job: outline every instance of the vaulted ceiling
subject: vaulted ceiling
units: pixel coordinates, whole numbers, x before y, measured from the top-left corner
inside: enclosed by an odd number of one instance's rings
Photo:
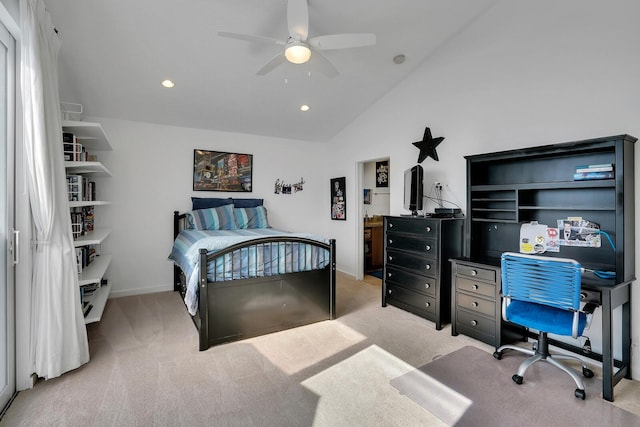
[[[220,37],[218,31],[260,35],[287,40],[287,0],[81,0],[46,0],[47,8],[63,41],[59,56],[61,101],[83,104],[84,115],[314,141],[327,141],[402,80],[430,55],[495,4],[497,0],[308,0],[309,36],[340,33],[375,33],[377,41],[375,46],[325,51],[324,56],[340,71],[338,76],[330,79],[318,71],[317,59],[299,65],[284,63],[263,77],[255,74],[283,47]],[[167,90],[159,84],[165,79],[174,80],[175,87]],[[393,58],[404,54],[405,62],[396,65]],[[300,112],[302,103],[311,106],[308,112]]]

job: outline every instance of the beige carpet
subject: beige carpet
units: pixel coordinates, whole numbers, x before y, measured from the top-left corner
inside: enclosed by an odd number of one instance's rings
[[[601,398],[602,382],[596,378],[583,378],[587,399],[579,400],[574,396],[575,383],[569,376],[548,363],[536,363],[527,370],[523,384],[517,385],[511,379],[518,367],[528,356],[521,353],[506,351],[501,361],[496,360],[491,354],[473,347],[465,347],[392,380],[391,384],[401,392],[450,425],[462,426],[517,425],[523,420],[533,420],[539,425],[556,425],[566,427],[591,425],[640,426],[640,417],[613,405]]]
[[[391,385],[393,379],[465,346],[473,346],[490,354],[493,348],[465,336],[451,337],[449,327],[437,332],[433,323],[391,306],[380,307],[380,280],[368,277],[363,283],[338,273],[337,319],[199,351],[196,331],[177,293],[169,292],[109,300],[102,321],[88,326],[92,361],[86,365],[57,379],[39,382],[33,389],[20,393],[0,422],[2,426],[194,426],[336,426],[445,425],[441,420]],[[638,409],[636,381],[616,386],[616,401]]]

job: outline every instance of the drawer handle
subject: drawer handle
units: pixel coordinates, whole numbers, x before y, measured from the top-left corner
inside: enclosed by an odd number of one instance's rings
[[[476,276],[478,273],[476,270],[471,270],[471,276]]]
[[[479,288],[477,284],[473,284],[475,285],[472,285],[472,289],[474,290],[478,290],[478,288]]]
[[[431,250],[431,246],[430,245],[426,245],[426,251],[430,251]]]
[[[392,261],[393,259],[393,257],[392,256],[388,256],[389,260]]]
[[[389,223],[389,228],[393,228],[393,223]]]
[[[427,226],[426,229],[427,232],[431,232],[431,230],[432,230],[430,226]]]
[[[389,239],[388,243],[391,244],[393,243],[393,240],[391,239]]]
[[[475,301],[471,304],[473,308],[478,307],[478,302],[475,302]]]
[[[430,284],[428,283],[425,284],[425,289],[429,289],[430,288]]]
[[[392,294],[392,289],[389,289],[388,292],[388,294]]]
[[[430,302],[426,302],[425,305],[427,308],[430,307]]]
[[[475,320],[473,320],[470,322],[471,326],[475,326],[473,327],[477,326],[477,321]]]
[[[430,270],[431,269],[431,265],[430,264],[426,264],[425,266],[426,270]]]
[[[387,273],[387,276],[390,277],[392,276],[392,273]]]

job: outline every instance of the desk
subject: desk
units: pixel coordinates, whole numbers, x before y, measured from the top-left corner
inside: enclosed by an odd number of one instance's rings
[[[500,310],[500,298],[501,286],[499,260],[493,259],[474,260],[468,258],[450,259],[452,266],[452,335],[465,334],[497,347],[508,342],[528,337],[537,338],[537,333],[528,332],[502,320]],[[582,301],[598,304],[602,310],[602,354],[594,352],[585,352],[579,347],[549,338],[550,344],[585,356],[602,363],[603,398],[609,401],[614,399],[613,387],[624,377],[631,378],[630,291],[631,281],[616,284],[611,280],[601,280],[587,273],[583,276],[582,291]],[[614,346],[613,311],[618,307],[622,308],[622,324],[620,328],[620,336],[622,347],[622,361],[614,360]]]
[[[595,280],[583,280],[582,290],[597,292],[600,294],[600,306],[602,310],[602,355],[587,356],[602,361],[603,381],[603,398],[609,401],[614,401],[613,388],[623,377],[631,378],[630,368],[631,364],[630,305],[630,281],[616,284],[611,281],[593,279]],[[615,360],[614,352],[613,310],[618,307],[622,307],[622,322],[620,336],[622,347],[622,361]],[[618,372],[614,372],[615,367],[619,368]]]

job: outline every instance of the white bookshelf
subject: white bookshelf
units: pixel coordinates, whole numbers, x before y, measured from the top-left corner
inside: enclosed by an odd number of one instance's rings
[[[110,292],[110,285],[103,283],[104,276],[112,260],[112,255],[97,252],[90,264],[84,267],[78,275],[79,287],[97,284],[101,285],[89,295],[84,295],[84,300],[90,303],[92,307],[85,317],[85,323],[90,323],[100,321]],[[105,133],[100,124],[89,122],[64,120],[63,125],[63,132],[73,134],[77,143],[82,145],[90,154],[96,151],[112,150],[111,146]],[[66,175],[81,175],[85,177],[112,177],[111,173],[106,166],[98,161],[65,161]],[[108,228],[97,228],[76,238],[73,245],[77,248],[93,245],[100,245],[110,234],[112,230]],[[75,208],[110,205],[110,201],[94,200],[88,201],[81,200],[77,201],[69,201],[69,208]],[[93,212],[94,217],[100,213]]]
[[[95,290],[93,294],[85,297],[85,300],[91,303],[93,307],[85,317],[85,324],[96,322],[100,321],[103,312],[110,292],[110,285],[107,283],[102,285],[102,286]]]
[[[109,201],[69,201],[69,207],[73,208],[74,207],[100,206],[109,205],[112,203]]]
[[[65,161],[65,167],[68,174],[82,174],[87,176],[100,177],[112,177],[111,173],[103,164],[99,162],[79,161]]]
[[[96,123],[80,121],[63,120],[63,132],[66,132],[74,134],[80,143],[86,148],[90,150],[112,150],[106,135],[100,124]]]
[[[104,254],[102,255],[96,255],[94,261],[82,270],[78,277],[80,286],[91,285],[89,284],[100,283],[111,261],[111,255]]]
[[[96,245],[100,244],[108,237],[112,230],[108,228],[99,228],[80,236],[74,240],[74,246],[79,247],[87,245]]]

